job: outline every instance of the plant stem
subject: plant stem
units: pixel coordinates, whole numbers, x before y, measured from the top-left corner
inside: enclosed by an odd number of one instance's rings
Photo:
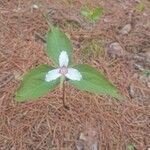
[[[62,95],[63,106],[64,108],[69,109],[69,108],[65,103],[65,98],[66,100],[65,93],[65,80],[63,80],[62,88],[63,96]]]

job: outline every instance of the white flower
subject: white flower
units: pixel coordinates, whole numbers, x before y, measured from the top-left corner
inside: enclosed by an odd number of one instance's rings
[[[76,69],[72,68],[68,68],[69,59],[66,51],[62,51],[59,56],[59,66],[61,67],[51,70],[46,74],[45,81],[49,82],[58,78],[61,76],[65,76],[67,78],[71,80],[75,80],[80,81],[82,78],[82,76],[80,72]]]

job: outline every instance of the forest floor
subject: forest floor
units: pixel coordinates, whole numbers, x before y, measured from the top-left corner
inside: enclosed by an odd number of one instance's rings
[[[84,1],[80,0],[45,0],[41,1],[35,0],[0,0],[0,150],[75,150],[127,150],[132,145],[138,150],[146,150],[150,145],[150,0],[88,0]],[[92,65],[105,74],[108,79],[119,89],[121,93],[127,97],[127,100],[121,102],[105,96],[99,96],[87,92],[83,92],[75,89],[70,85],[66,84],[66,102],[70,109],[65,109],[62,104],[62,94],[58,88],[37,100],[24,103],[19,103],[15,101],[14,94],[20,83],[19,77],[25,73],[30,69],[40,64],[52,64],[45,52],[45,36],[48,28],[48,24],[42,14],[47,14],[49,19],[69,36],[73,44],[74,52],[74,61],[78,63],[86,63]],[[104,8],[104,12],[98,21],[92,22],[82,15],[81,10],[85,5],[92,9],[99,6]]]

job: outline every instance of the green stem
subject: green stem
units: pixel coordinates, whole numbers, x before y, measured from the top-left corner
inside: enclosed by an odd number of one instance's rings
[[[65,78],[66,77],[62,76],[60,78],[60,90],[63,90],[64,82]]]

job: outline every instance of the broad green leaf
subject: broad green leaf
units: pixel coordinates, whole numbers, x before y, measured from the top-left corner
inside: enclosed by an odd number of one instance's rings
[[[92,67],[88,65],[84,65],[83,64],[79,65],[73,67],[76,68],[82,75],[82,79],[79,81],[75,81],[69,80],[76,88],[80,90],[84,90],[90,92],[95,92],[93,93],[108,95],[118,99],[122,99],[123,97],[118,92],[117,88],[110,83],[104,76],[103,74],[102,74]]]
[[[59,79],[50,82],[46,82],[45,80],[45,76],[47,72],[53,69],[54,68],[47,65],[41,65],[36,68],[31,70],[26,74],[23,77],[23,79],[19,88],[16,93],[16,100],[19,102],[29,101],[30,100],[35,99],[42,96],[48,92],[54,89],[59,83]]]
[[[47,34],[47,52],[48,56],[52,59],[55,65],[59,66],[59,56],[62,51],[66,51],[69,57],[69,65],[71,62],[72,46],[71,42],[65,34],[65,33],[60,30],[59,28],[55,27],[52,26],[49,30]]]

